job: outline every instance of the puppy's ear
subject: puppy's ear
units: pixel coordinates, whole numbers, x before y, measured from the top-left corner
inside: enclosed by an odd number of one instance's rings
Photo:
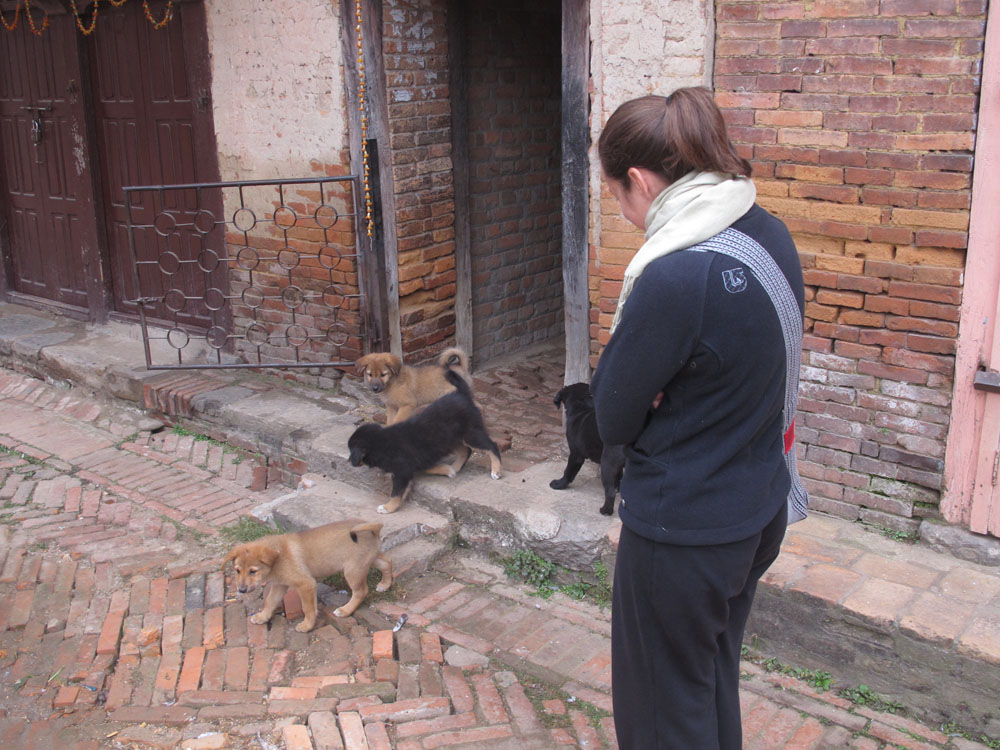
[[[227,564],[232,560],[234,560],[238,557],[239,553],[239,549],[234,547],[227,555],[224,559],[219,569],[224,569]]]
[[[387,367],[394,377],[399,375],[402,368],[402,362],[399,357],[392,355],[387,358]]]
[[[566,388],[564,387],[559,390],[553,400],[554,403],[557,408],[561,406],[565,398],[566,394]]]
[[[350,448],[350,457],[349,459],[352,466],[361,466],[366,455],[364,450],[361,446],[355,445]]]
[[[260,562],[272,568],[280,554],[278,549],[271,547],[263,547],[259,552],[258,557]]]
[[[363,374],[370,360],[371,355],[365,355],[357,360],[354,364],[358,374]]]

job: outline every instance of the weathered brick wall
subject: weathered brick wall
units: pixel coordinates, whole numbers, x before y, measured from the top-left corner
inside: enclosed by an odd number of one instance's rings
[[[562,337],[563,325],[560,138],[561,134],[560,67],[561,63],[560,4],[523,0],[515,3],[475,3],[469,5],[466,73],[468,77],[470,216],[474,358],[479,365],[532,344]]]
[[[752,160],[760,203],[786,222],[800,249],[807,288],[806,335],[798,428],[800,467],[818,509],[896,529],[914,529],[922,517],[937,516],[949,415],[969,213],[972,153],[985,22],[985,0],[816,0],[773,3],[728,1],[717,3],[716,95],[742,153]]]
[[[241,5],[205,0],[212,71],[212,104],[222,181],[347,175],[350,163],[341,55],[339,5],[325,0],[300,3],[292,14],[283,6],[256,0]],[[286,244],[285,233],[268,220],[280,203],[263,189],[246,194],[259,222],[247,238],[231,225],[240,203],[237,191],[223,192],[229,258],[233,334],[242,337],[256,321],[266,330],[255,330],[265,362],[273,358],[316,362],[357,358],[361,348],[354,228],[347,216],[350,199],[342,189],[333,187],[323,202],[335,205],[342,218],[325,235],[319,226],[305,227],[320,201],[315,184],[304,191],[289,191],[285,200],[301,222],[286,238],[298,259],[294,268],[286,268],[276,259]],[[339,373],[331,369],[290,370],[296,380],[327,386]],[[346,294],[344,308],[335,314],[321,303],[325,290],[333,283]],[[258,346],[239,337],[235,350],[256,362]],[[304,302],[289,310],[282,297],[295,301],[298,295],[284,292],[290,285],[302,288]],[[245,244],[256,249],[260,263],[235,259]],[[243,300],[244,290],[253,285],[249,298],[264,297],[254,309]],[[339,334],[325,335],[335,323],[347,328],[346,340]],[[309,339],[298,347],[290,346],[287,333],[292,324],[292,342]],[[334,301],[338,294],[327,290],[326,298]],[[336,249],[324,249],[329,240]]]
[[[383,47],[392,152],[392,175],[395,187],[402,350],[406,361],[417,362],[430,358],[455,336],[454,306],[456,287],[454,214],[455,210],[452,167],[446,0],[387,0],[384,9]]]
[[[280,199],[278,186],[259,186],[242,189],[227,188],[224,194],[231,214],[226,236],[230,287],[234,349],[249,362],[273,363],[284,362],[307,363],[352,362],[363,352],[356,251],[356,225],[353,217],[354,197],[349,181],[282,186]],[[295,370],[296,380],[323,385],[338,374],[332,369],[311,368]]]

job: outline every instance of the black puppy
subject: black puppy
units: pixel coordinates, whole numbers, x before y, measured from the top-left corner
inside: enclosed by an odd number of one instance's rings
[[[563,405],[566,411],[566,433],[570,454],[562,477],[551,481],[549,486],[554,489],[565,489],[574,479],[587,458],[600,464],[602,484],[604,488],[605,501],[599,511],[605,515],[613,515],[614,502],[623,472],[625,462],[624,447],[620,445],[604,446],[598,431],[593,400],[587,383],[577,383],[561,388],[554,399],[555,406]]]
[[[453,477],[464,465],[474,447],[491,453],[491,477],[498,479],[502,469],[499,448],[487,433],[481,412],[473,400],[472,392],[463,377],[450,368],[444,376],[457,389],[433,401],[422,411],[402,421],[386,427],[371,423],[359,426],[349,439],[350,462],[354,466],[366,465],[384,470],[393,476],[390,502],[378,507],[378,513],[392,513],[400,508],[414,476],[419,472],[441,474]],[[442,464],[444,458],[457,451],[459,455],[452,464]]]

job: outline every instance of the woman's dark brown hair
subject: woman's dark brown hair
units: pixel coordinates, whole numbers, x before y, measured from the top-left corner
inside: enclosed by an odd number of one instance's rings
[[[747,160],[739,156],[727,135],[724,119],[709,90],[703,87],[679,88],[667,97],[650,95],[625,102],[611,115],[598,141],[598,150],[602,168],[605,175],[629,187],[628,168],[643,166],[671,183],[693,170],[746,176],[750,177],[751,167]]]

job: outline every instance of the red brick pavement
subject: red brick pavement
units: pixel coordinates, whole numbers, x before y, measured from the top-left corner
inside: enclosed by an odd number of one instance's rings
[[[446,557],[421,576],[403,576],[386,596],[374,597],[351,618],[337,619],[329,614],[347,595],[330,591],[315,631],[302,635],[289,626],[302,612],[294,594],[268,627],[249,622],[261,595],[239,598],[219,568],[218,529],[275,494],[252,491],[258,465],[219,446],[176,433],[135,435],[127,417],[35,380],[0,371],[0,700],[0,748],[293,748],[297,750],[426,750],[438,748],[616,748],[611,701],[608,611],[558,595],[545,601],[507,580],[497,566],[467,554]],[[746,746],[749,750],[825,748],[969,748],[977,746],[891,714],[876,713],[746,662],[743,696]],[[404,612],[410,618],[397,633],[389,628]]]

